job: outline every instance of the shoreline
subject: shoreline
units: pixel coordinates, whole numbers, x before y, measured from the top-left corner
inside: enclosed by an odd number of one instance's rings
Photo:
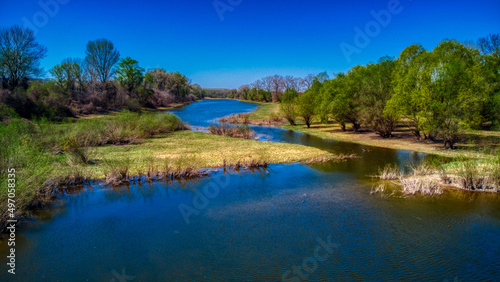
[[[263,167],[269,164],[323,162],[327,160],[346,158],[341,155],[335,155],[320,149],[294,144],[264,142],[216,135],[188,130],[170,132],[163,135],[145,139],[134,143],[122,145],[106,145],[93,148],[88,164],[67,164],[63,161],[47,164],[50,168],[49,178],[44,179],[44,186],[26,188],[23,200],[17,208],[16,218],[23,218],[32,207],[42,206],[54,200],[53,193],[67,185],[77,185],[90,180],[103,180],[109,184],[120,184],[131,176],[145,176],[149,178],[163,175],[173,178],[188,178],[203,175],[200,171],[205,170],[224,168],[232,168],[239,169]],[[0,220],[0,229],[5,230],[9,213],[2,213]]]
[[[494,193],[500,192],[498,181],[498,172],[494,169],[498,164],[500,157],[482,152],[462,149],[446,150],[436,143],[426,143],[410,138],[399,137],[391,138],[383,138],[372,132],[367,131],[359,133],[343,132],[338,124],[332,123],[327,124],[313,123],[310,129],[299,122],[296,126],[290,126],[284,121],[280,124],[273,123],[273,115],[268,114],[274,110],[277,115],[277,103],[262,103],[263,105],[253,112],[248,114],[228,116],[221,118],[232,124],[243,123],[262,126],[273,126],[307,134],[326,140],[345,142],[388,149],[418,152],[436,156],[451,158],[455,167],[442,163],[435,167],[432,173],[428,172],[424,175],[433,176],[434,182],[422,181],[422,175],[415,177],[407,176],[398,180],[400,185],[404,190],[413,191],[409,194],[415,194],[416,186],[420,187],[416,191],[427,195],[428,188],[437,185],[444,189],[457,189],[463,191]],[[478,131],[469,134],[483,137],[500,138],[500,132]],[[484,166],[484,162],[489,165],[488,169],[481,171],[477,170],[477,166]],[[395,134],[405,134],[401,127],[395,130]],[[465,146],[469,144],[456,144],[469,148],[474,148]],[[424,164],[419,167],[427,169]],[[494,140],[492,146],[497,146]],[[261,119],[267,115],[268,119]]]
[[[427,143],[423,141],[419,141],[412,137],[407,137],[408,132],[405,127],[401,125],[395,133],[404,137],[396,136],[392,138],[382,138],[375,133],[370,131],[355,133],[351,131],[342,132],[339,125],[335,123],[322,124],[316,122],[311,124],[311,128],[307,128],[299,118],[297,124],[294,126],[289,125],[286,121],[275,122],[268,120],[274,117],[268,113],[274,110],[274,114],[278,114],[279,104],[258,102],[262,105],[247,116],[248,124],[262,126],[274,126],[298,132],[304,133],[327,140],[346,142],[369,146],[398,150],[411,151],[453,158],[459,157],[466,158],[489,158],[491,155],[470,150],[463,150],[467,148],[472,148],[471,144],[461,143],[456,144],[463,149],[447,150],[443,149],[441,143],[434,142],[432,143]],[[500,132],[480,131],[471,131],[465,133],[471,136],[479,137],[496,138],[500,140]],[[242,99],[237,101],[247,102]],[[234,123],[243,123],[240,121]]]

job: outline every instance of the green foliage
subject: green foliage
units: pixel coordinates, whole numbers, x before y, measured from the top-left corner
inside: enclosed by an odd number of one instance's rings
[[[69,58],[64,60],[61,64],[55,66],[49,71],[54,77],[57,84],[68,91],[81,90],[85,89],[83,74],[83,69],[78,59],[73,59]]]
[[[12,108],[3,103],[0,103],[0,122],[6,121],[17,116],[16,110]]]
[[[140,67],[138,61],[134,60],[129,57],[120,60],[116,71],[117,73],[117,79],[122,86],[131,91],[138,87],[143,82],[143,77],[144,69]]]
[[[464,127],[477,127],[481,122],[481,111],[487,99],[483,84],[479,83],[478,76],[481,72],[476,59],[479,53],[468,48],[453,40],[441,42],[428,57],[428,64],[423,77],[422,86],[424,101],[427,110],[424,125],[429,135],[429,138],[439,137],[443,139],[446,147],[453,147],[453,144],[459,139],[459,134]]]
[[[345,123],[351,123],[355,132],[357,132],[361,126],[361,120],[362,106],[361,101],[359,98],[359,82],[362,76],[362,73],[364,69],[362,66],[357,66],[349,70],[346,75],[338,74],[334,79],[334,85],[336,89],[332,94],[333,100],[330,104],[330,109],[335,120],[341,124],[344,131],[345,129]]]
[[[424,78],[424,70],[426,69],[428,53],[420,44],[414,44],[403,50],[397,60],[394,72],[394,96],[388,101],[385,113],[391,115],[403,115],[408,121],[408,125],[416,137],[420,138],[424,128],[426,105],[422,89],[422,85]]]
[[[167,72],[163,69],[154,69],[149,71],[145,76],[145,86],[148,88],[154,88],[160,90],[168,90],[173,96],[182,101],[184,101],[190,92],[191,90],[191,82],[189,78],[182,74],[177,72]]]
[[[298,96],[297,101],[297,113],[304,121],[308,128],[309,128],[312,122],[312,120],[315,114],[317,106],[316,101],[316,95],[319,88],[311,88],[311,89],[302,94],[303,95]]]
[[[382,57],[378,63],[369,63],[363,71],[361,79],[362,79],[359,91],[358,96],[362,104],[362,118],[365,125],[378,133],[381,137],[392,137],[392,133],[395,128],[397,119],[400,118],[398,114],[385,111],[387,105],[387,101],[391,99],[393,92],[392,81],[393,83],[393,74],[395,66],[395,61],[389,57]]]
[[[46,119],[39,119],[35,123],[26,119],[12,118],[8,124],[0,123],[0,208],[6,212],[7,178],[8,169],[14,168],[16,172],[16,205],[21,212],[29,205],[36,204],[33,200],[40,201],[52,199],[52,186],[68,178],[68,164],[72,173],[76,166],[85,168],[94,165],[95,147],[107,144],[126,144],[144,138],[160,135],[184,128],[182,122],[175,115],[160,113],[133,113],[124,111],[116,115],[90,119],[80,119],[75,122],[67,121],[60,123],[50,122]]]
[[[288,88],[287,88],[284,93],[280,104],[280,112],[283,117],[288,121],[290,125],[294,126],[295,125],[296,109],[296,101],[298,97],[298,93],[293,87],[292,89]]]

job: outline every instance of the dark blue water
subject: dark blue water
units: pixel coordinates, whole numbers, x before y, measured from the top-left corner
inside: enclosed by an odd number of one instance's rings
[[[97,181],[92,187],[71,191],[59,208],[41,210],[32,222],[22,227],[17,236],[17,272],[15,279],[2,268],[1,281],[307,281],[383,281],[390,280],[439,281],[471,281],[498,280],[500,275],[500,200],[497,194],[479,194],[451,191],[437,197],[390,197],[369,194],[375,182],[369,176],[386,163],[420,162],[422,154],[352,145],[345,148],[346,153],[359,152],[360,158],[337,163],[333,162],[309,166],[300,164],[272,165],[266,170],[251,172],[213,173],[211,177],[189,182],[156,183],[115,187],[105,187]],[[344,143],[326,142],[319,145],[332,151],[342,151]],[[6,265],[7,245],[2,241],[0,264]],[[295,140],[309,140],[306,135],[289,136]]]

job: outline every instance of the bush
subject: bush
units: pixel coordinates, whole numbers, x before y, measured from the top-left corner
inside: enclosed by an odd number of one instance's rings
[[[254,139],[256,132],[250,129],[251,128],[247,125],[237,125],[233,126],[226,124],[222,124],[216,125],[212,124],[208,127],[208,130],[211,134],[215,134],[223,136],[227,136],[237,138],[250,139]]]

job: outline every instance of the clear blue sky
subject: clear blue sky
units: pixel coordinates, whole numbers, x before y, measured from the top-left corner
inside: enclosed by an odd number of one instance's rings
[[[99,0],[44,0],[38,1],[0,0],[0,26],[29,23],[37,29],[37,40],[48,47],[47,57],[41,62],[46,71],[66,57],[83,57],[87,41],[100,38],[107,38],[115,44],[122,57],[129,56],[139,61],[144,68],[162,67],[169,71],[179,71],[204,87],[234,88],[262,77],[278,73],[284,75],[304,76],[309,73],[327,71],[329,75],[346,70],[357,64],[365,64],[385,55],[396,56],[408,45],[418,42],[428,49],[433,49],[441,39],[473,40],[491,33],[500,33],[500,0],[477,0],[473,1],[455,0],[436,1],[424,0],[400,0],[399,13],[392,14],[390,22],[377,31],[372,25],[372,37],[369,44],[360,48],[347,59],[340,47],[343,42],[355,47],[355,26],[364,30],[367,24],[374,19],[370,11],[388,10],[389,1],[352,0],[348,1],[291,0],[277,1],[251,0],[221,0],[217,3],[229,4],[232,10],[222,13],[223,21],[215,8],[213,0],[182,0],[142,1],[120,0],[113,1]],[[51,3],[47,11],[38,3]]]

